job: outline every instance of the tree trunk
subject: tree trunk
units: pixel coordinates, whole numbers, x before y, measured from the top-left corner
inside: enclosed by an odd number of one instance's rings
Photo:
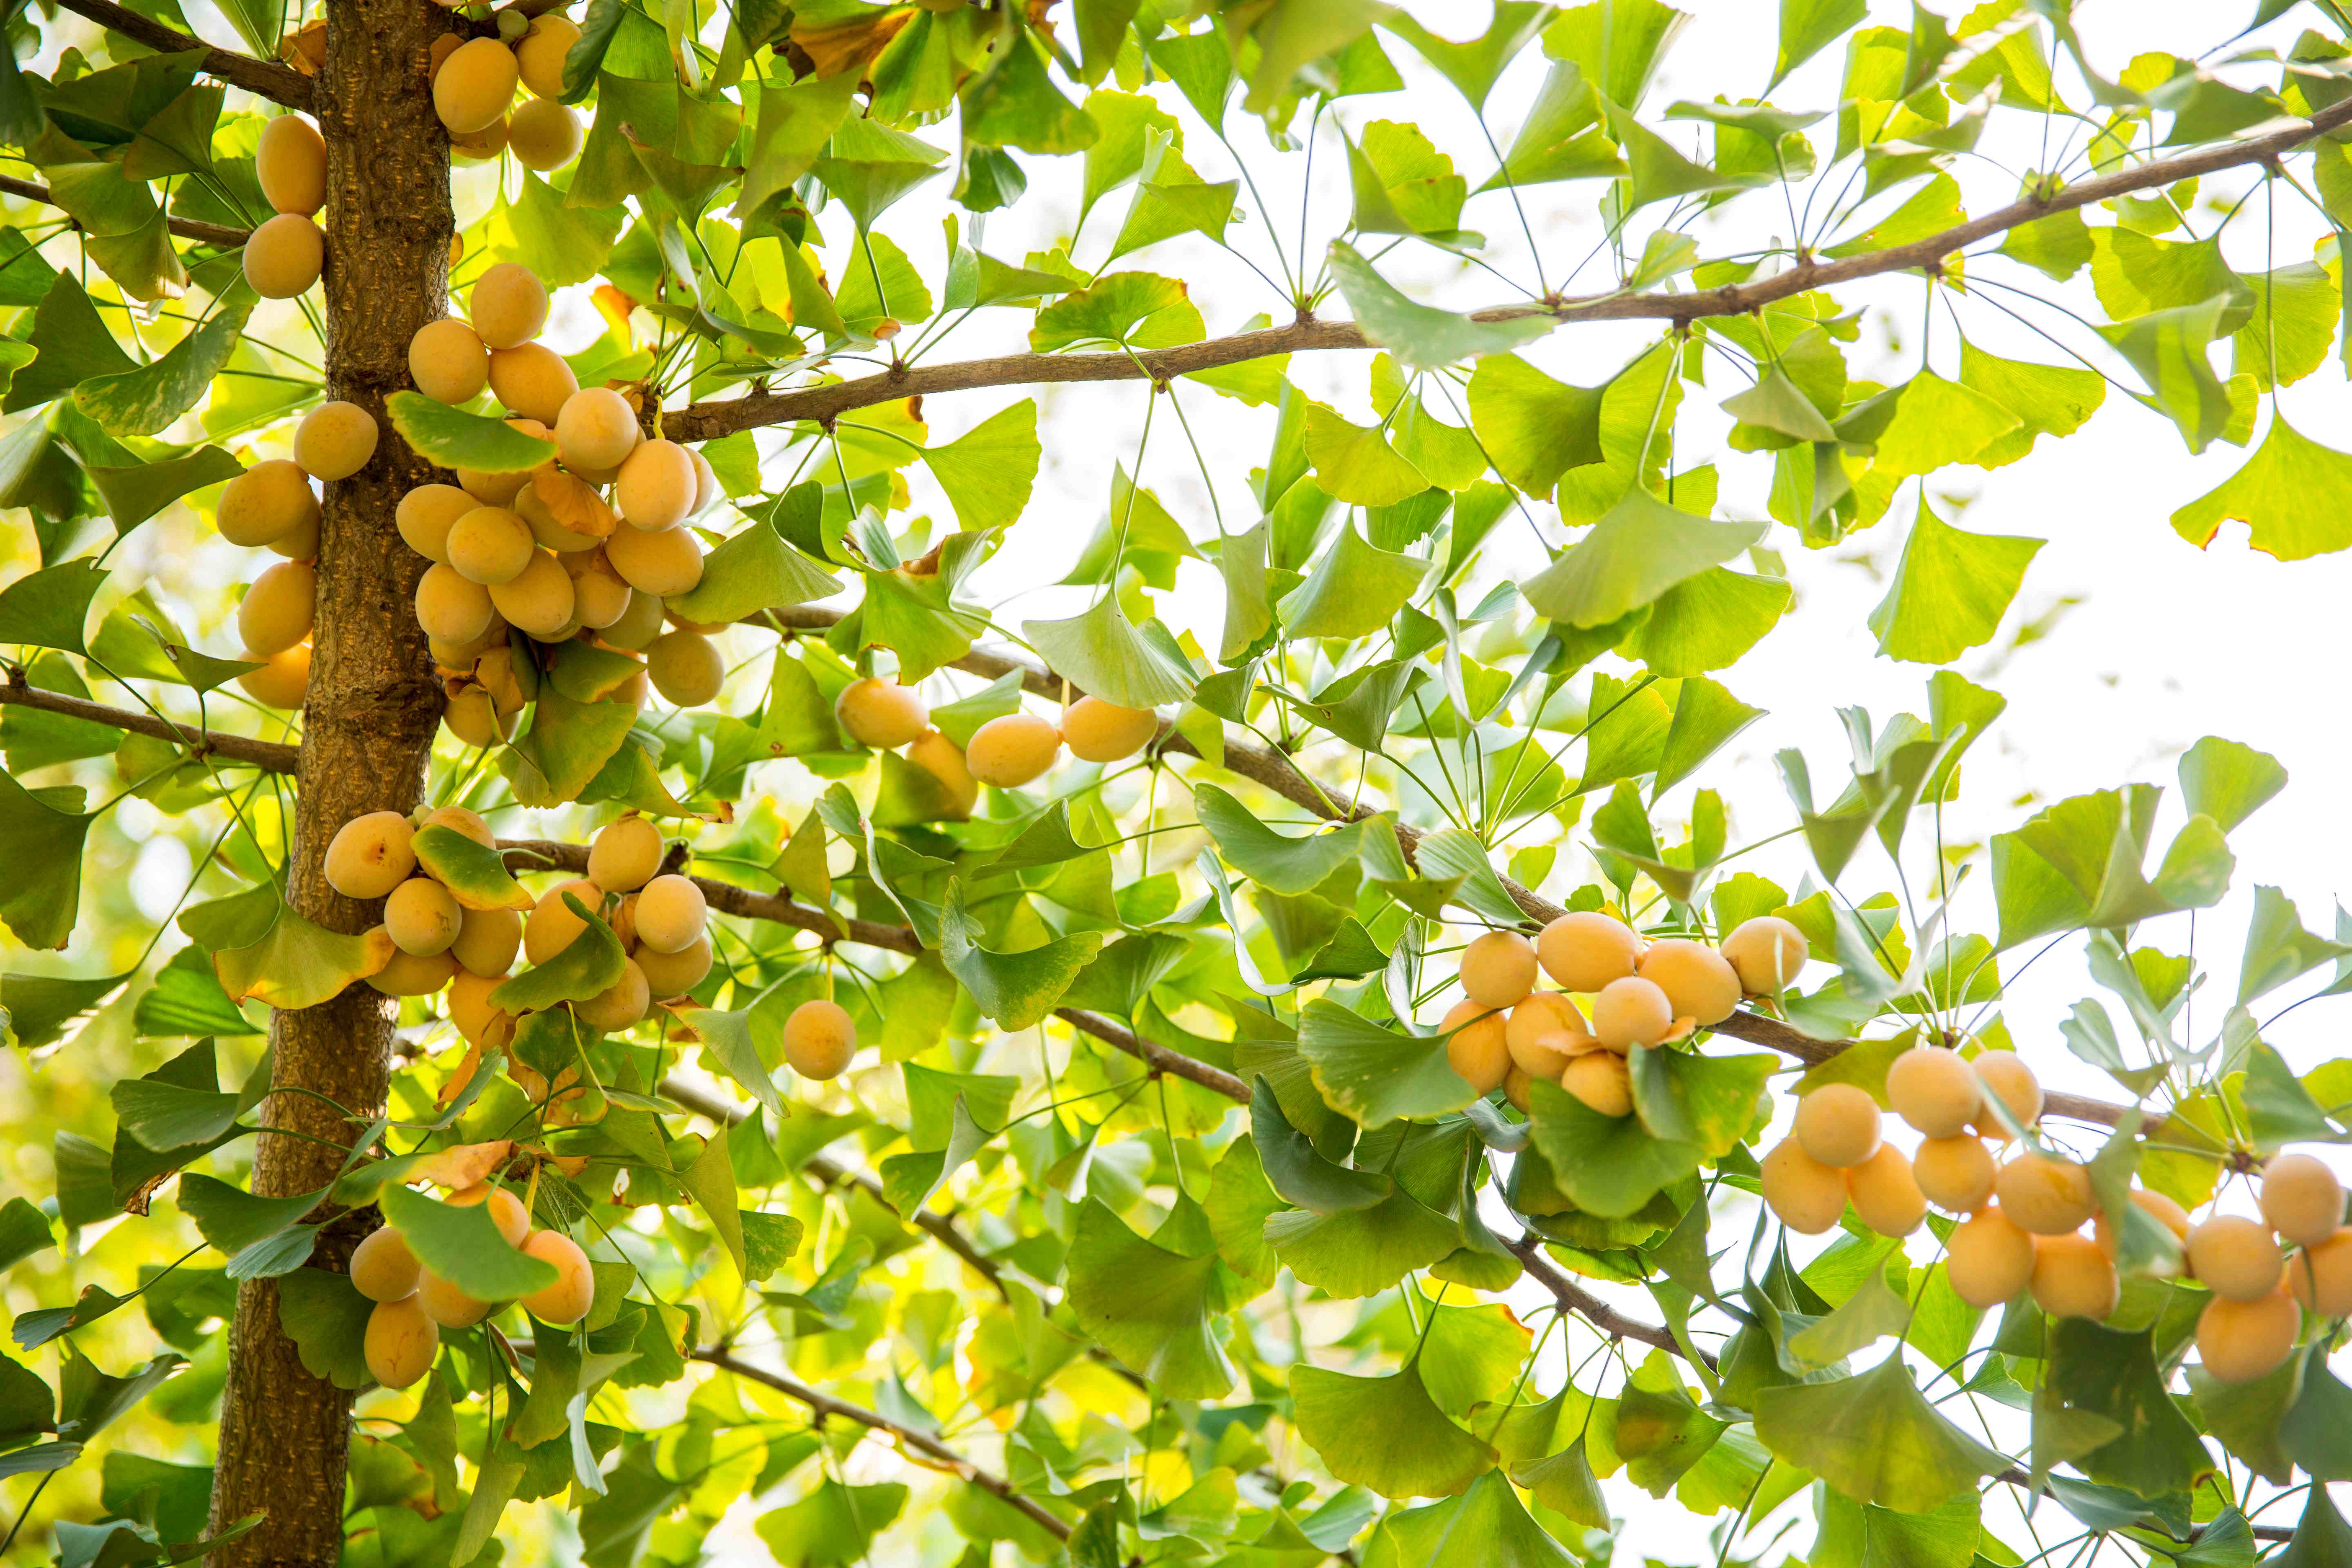
[[[342,899],[323,879],[324,849],[341,825],[367,811],[411,809],[419,799],[442,700],[412,599],[425,563],[397,536],[394,508],[407,489],[436,477],[389,426],[383,400],[407,384],[406,347],[415,330],[444,314],[452,221],[447,140],[432,110],[426,65],[431,39],[447,29],[447,14],[427,0],[329,0],[326,56],[314,108],[327,150],[325,300],[327,397],[355,402],[377,416],[382,435],[371,461],[357,476],[325,486],[313,657],[305,710],[288,885],[291,907],[328,929],[356,933],[381,919],[380,904]],[[275,1285],[255,1280],[241,1287],[234,1320],[211,1510],[213,1531],[258,1511],[268,1521],[213,1556],[217,1568],[296,1563],[332,1568],[341,1553],[352,1394],[308,1373],[280,1327]],[[319,1006],[273,1016],[274,1083],[321,1094],[362,1118],[384,1106],[394,1005],[363,984]],[[272,1196],[317,1191],[336,1173],[333,1149],[263,1131],[257,1149],[253,1190]],[[276,1094],[265,1103],[264,1123],[348,1144],[358,1131],[310,1095]],[[326,1233],[314,1263],[341,1268],[349,1245]]]

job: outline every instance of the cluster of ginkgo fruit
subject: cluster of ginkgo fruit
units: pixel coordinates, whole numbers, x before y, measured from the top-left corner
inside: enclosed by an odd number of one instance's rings
[[[403,540],[432,563],[415,590],[415,612],[448,685],[445,722],[467,745],[486,746],[507,738],[530,693],[509,643],[510,630],[551,647],[581,637],[642,659],[644,668],[604,691],[603,699],[641,705],[648,684],[677,707],[699,706],[718,696],[726,668],[709,627],[670,618],[663,602],[692,590],[703,577],[703,549],[688,521],[716,504],[721,489],[706,458],[678,443],[646,436],[633,398],[610,386],[581,388],[564,358],[536,340],[550,310],[546,288],[523,266],[501,262],[486,268],[467,294],[468,319],[442,318],[418,330],[407,352],[411,377],[419,392],[444,404],[465,405],[488,387],[519,431],[555,445],[559,457],[530,470],[493,473],[457,468],[456,484],[430,483],[408,491],[395,511]]]
[[[980,784],[1009,789],[1028,785],[1050,770],[1065,746],[1079,760],[1098,764],[1120,761],[1143,750],[1160,734],[1160,720],[1155,710],[1121,707],[1090,695],[1069,704],[1057,723],[1024,710],[995,717],[978,726],[963,748],[930,724],[928,706],[911,687],[866,675],[846,684],[835,700],[835,716],[842,729],[861,744],[884,752],[903,749],[904,759],[939,780],[955,816],[967,816],[977,803]]]
[[[440,1330],[468,1328],[488,1316],[503,1303],[477,1300],[422,1265],[401,1230],[388,1223],[371,1232],[352,1253],[348,1272],[353,1287],[373,1303],[363,1339],[365,1363],[372,1376],[386,1387],[404,1388],[422,1380],[437,1356]],[[594,1303],[594,1274],[585,1252],[561,1230],[533,1228],[527,1205],[506,1187],[479,1183],[453,1192],[445,1201],[455,1207],[485,1204],[505,1244],[556,1269],[554,1281],[520,1298],[520,1304],[536,1320],[553,1325],[569,1325],[584,1318]]]
[[[315,219],[326,200],[327,158],[324,140],[310,120],[291,111],[271,119],[263,129],[256,153],[256,174],[262,194],[276,215],[257,226],[247,237],[241,254],[243,276],[257,295],[267,299],[290,299],[305,293],[320,280],[325,258],[325,236]]]
[[[650,819],[631,813],[605,825],[590,843],[585,877],[564,879],[535,898],[517,888],[495,893],[473,892],[464,879],[436,877],[418,850],[417,836],[441,828],[495,853],[498,842],[482,816],[462,806],[441,806],[409,816],[385,810],[352,818],[331,840],[323,869],[330,886],[349,899],[383,901],[381,932],[394,951],[369,984],[388,996],[425,996],[446,991],[448,1016],[469,1048],[442,1092],[452,1099],[467,1086],[485,1052],[506,1045],[525,1015],[504,1007],[497,997],[519,954],[534,967],[554,962],[588,931],[592,915],[610,930],[625,953],[621,977],[593,998],[562,1004],[583,1027],[609,1035],[635,1027],[663,1004],[683,998],[709,973],[714,960],[705,893],[693,878],[663,869],[669,847]],[[784,1033],[787,1060],[803,1078],[831,1079],[845,1069],[857,1047],[854,1021],[836,1003],[805,1002],[788,1017]],[[509,1058],[504,1069],[556,1125],[567,1122],[586,1089],[568,1067],[551,1082],[531,1067]]]
[[[1855,1083],[1824,1083],[1800,1097],[1790,1134],[1760,1162],[1763,1197],[1787,1228],[1817,1235],[1837,1226],[1850,1201],[1862,1224],[1883,1236],[1902,1237],[1920,1226],[1929,1204],[1963,1217],[1947,1238],[1945,1268],[1955,1294],[1979,1310],[2005,1305],[2027,1294],[2047,1316],[2105,1320],[2121,1302],[2117,1222],[2100,1206],[2087,1165],[2031,1145],[1999,1162],[1993,1150],[2039,1121],[2045,1095],[2032,1070],[2011,1050],[1981,1050],[1970,1058],[1939,1045],[1907,1048],[1888,1068],[1885,1104],[1923,1138],[1912,1158],[1884,1140],[1879,1101]],[[2178,1201],[2135,1185],[2128,1200],[2171,1236],[2180,1258],[2158,1268],[2195,1279],[2212,1294],[2198,1323],[2197,1341],[2204,1370],[2221,1383],[2252,1382],[2281,1365],[2299,1338],[2304,1306],[2329,1319],[2352,1314],[2352,1231],[2344,1228],[2344,1191],[2330,1167],[2308,1154],[2288,1153],[2269,1160],[2258,1193],[2259,1219],[2217,1213],[2195,1224]],[[2281,1242],[2301,1249],[2290,1259]]]
[[[419,862],[416,835],[444,829],[495,852],[498,841],[480,816],[463,807],[444,805],[410,816],[387,810],[347,821],[329,845],[323,872],[333,889],[353,900],[383,900],[382,931],[394,949],[389,962],[369,982],[389,996],[423,996],[446,990],[449,1016],[471,1048],[457,1082],[461,1087],[482,1050],[509,1039],[520,1018],[495,1000],[519,953],[533,966],[551,963],[588,930],[588,914],[606,922],[625,951],[623,976],[590,1000],[566,1004],[583,1026],[606,1034],[626,1029],[646,1019],[656,1003],[684,995],[708,973],[713,962],[704,893],[691,878],[661,870],[667,847],[658,828],[644,816],[626,816],[604,826],[591,845],[587,878],[568,879],[536,899],[509,883],[501,894],[474,893],[459,878],[445,882]],[[509,1071],[543,1104],[551,1090],[524,1064],[511,1063]]]
[[[1757,916],[1742,922],[1717,945],[1681,936],[1647,941],[1629,923],[1601,911],[1570,911],[1549,921],[1532,941],[1515,930],[1492,930],[1470,941],[1460,957],[1459,978],[1464,995],[1441,1020],[1448,1063],[1483,1096],[1500,1087],[1516,1108],[1526,1111],[1532,1079],[1552,1080],[1594,1112],[1612,1118],[1627,1115],[1633,1106],[1628,1056],[1634,1047],[1658,1047],[1728,1018],[1746,995],[1774,995],[1790,984],[1808,960],[1807,942],[1796,926],[1779,916]],[[1558,992],[1536,990],[1539,970],[1561,987]],[[1590,1020],[1572,997],[1578,994],[1590,997]]]
[[[289,710],[303,705],[310,674],[322,511],[312,480],[331,481],[355,475],[372,458],[379,438],[379,425],[363,407],[335,399],[310,410],[297,426],[291,458],[273,458],[254,464],[225,486],[215,513],[220,535],[239,546],[264,546],[287,559],[260,572],[247,586],[236,613],[246,659],[258,666],[237,678],[241,689],[263,705]]]
[[[434,40],[429,63],[434,107],[450,137],[453,154],[478,162],[509,152],[526,168],[544,173],[568,162],[580,151],[583,133],[575,114],[562,103],[564,60],[582,30],[566,17],[551,11],[533,16],[519,6],[496,12],[497,35],[466,39],[452,32]],[[518,87],[529,89],[523,104],[513,105]]]

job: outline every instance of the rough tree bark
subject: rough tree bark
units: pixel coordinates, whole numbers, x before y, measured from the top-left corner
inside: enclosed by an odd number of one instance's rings
[[[355,402],[376,415],[383,434],[366,468],[325,489],[313,658],[304,719],[288,886],[291,906],[327,929],[358,932],[380,920],[380,905],[341,898],[323,880],[324,848],[341,824],[371,810],[409,810],[418,800],[442,700],[412,598],[425,563],[404,545],[394,526],[397,500],[408,488],[436,477],[384,421],[384,398],[407,384],[406,347],[417,327],[444,314],[452,225],[447,140],[432,110],[426,68],[429,45],[449,16],[429,0],[330,0],[325,59],[313,104],[327,149],[326,396]],[[249,1513],[267,1512],[265,1524],[213,1555],[216,1568],[289,1564],[331,1568],[341,1554],[351,1394],[309,1374],[279,1325],[275,1285],[257,1280],[240,1288],[232,1331],[210,1518],[215,1532]],[[271,1028],[275,1084],[313,1091],[366,1117],[385,1103],[394,1006],[363,984],[317,1007],[276,1013]],[[333,1149],[264,1131],[257,1147],[254,1191],[275,1196],[318,1191],[336,1173]],[[266,1102],[264,1122],[347,1145],[359,1131],[311,1095],[275,1094]],[[335,1242],[323,1239],[319,1263],[341,1267]]]

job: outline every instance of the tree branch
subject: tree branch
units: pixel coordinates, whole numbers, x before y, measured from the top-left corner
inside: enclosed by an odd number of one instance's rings
[[[11,668],[0,689],[0,706],[16,705],[153,737],[193,748],[200,755],[207,754],[274,772],[293,773],[298,766],[298,746],[201,729],[163,720],[146,713],[125,710],[29,686],[21,668]]]
[[[1746,313],[1811,290],[1890,272],[1937,268],[1946,258],[1980,240],[2046,216],[2231,167],[2268,163],[2352,121],[2352,98],[2270,134],[2150,161],[2018,201],[1914,242],[1823,263],[1809,258],[1772,278],[1689,293],[1618,293],[1471,311],[1477,321],[1502,321],[1547,314],[1559,323],[1654,318],[1676,323]],[[840,383],[699,403],[664,416],[665,434],[690,443],[781,422],[829,420],[856,408],[906,397],[978,388],[1145,379],[1162,384],[1181,375],[1282,353],[1375,348],[1357,324],[1311,320],[1163,350],[1070,354],[1019,353],[958,363],[905,367]]]
[[[1007,1479],[973,1464],[929,1435],[869,1409],[828,1395],[784,1373],[745,1362],[723,1345],[692,1351],[691,1358],[765,1385],[808,1407],[821,1423],[827,1418],[845,1419],[886,1435],[964,1480],[992,1493],[1060,1540],[1067,1540],[1073,1528],[1013,1486]]]
[[[201,69],[232,85],[289,108],[310,110],[314,94],[313,80],[289,67],[219,47],[108,0],[57,0],[59,6],[158,52],[175,55],[201,49],[205,55]]]
[[[1506,1246],[1520,1259],[1528,1273],[1551,1293],[1563,1309],[1585,1319],[1594,1329],[1612,1338],[1638,1341],[1687,1360],[1689,1355],[1667,1329],[1625,1316],[1561,1274],[1543,1253],[1541,1238],[1529,1232]],[[1701,1351],[1700,1357],[1711,1370],[1717,1361]]]
[[[1222,765],[1328,821],[1349,817],[1324,789],[1300,771],[1288,755],[1258,742],[1227,740]],[[1740,1012],[1713,1026],[1715,1031],[1772,1049],[1811,1066],[1826,1061],[1848,1048],[1850,1042],[1819,1040],[1782,1021],[1752,1012]],[[955,668],[992,679],[1018,671],[1025,691],[1056,700],[1066,689],[1061,676],[1013,654],[976,649],[952,663]],[[2067,1119],[2114,1127],[2129,1109],[2078,1095],[2053,1091],[2045,1095],[2045,1111]],[[781,630],[822,631],[840,619],[841,611],[804,605],[764,613]],[[1562,907],[1507,878],[1498,878],[1514,901],[1535,924],[1545,924],[1564,913]],[[1423,830],[1398,821],[1394,830],[1406,860],[1415,865]],[[1158,744],[1163,751],[1202,756],[1192,742],[1164,723]],[[1359,805],[1351,819],[1367,821],[1379,814]],[[1142,1057],[1142,1050],[1105,1035],[1097,1036]],[[1229,1092],[1222,1084],[1193,1079],[1220,1092]],[[870,927],[874,931],[897,931],[901,928]]]
[[[249,230],[167,216],[167,226],[171,232],[181,237],[227,248],[242,247],[249,236]],[[36,183],[9,176],[0,176],[0,192],[63,209],[48,188]],[[72,227],[79,228],[79,220],[68,218]]]

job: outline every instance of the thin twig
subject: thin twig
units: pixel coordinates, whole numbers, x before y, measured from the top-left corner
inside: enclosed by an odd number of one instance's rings
[[[1914,242],[1827,262],[1809,258],[1769,279],[1686,293],[1619,293],[1473,310],[1475,320],[1498,321],[1547,314],[1560,323],[1652,318],[1675,322],[1745,314],[1801,293],[1880,274],[1937,268],[1947,257],[1981,240],[2050,216],[2228,168],[2269,163],[2352,120],[2352,98],[2294,125],[2261,136],[2137,164],[2018,201]],[[692,442],[778,423],[829,420],[859,407],[904,398],[979,388],[1142,379],[1156,382],[1277,354],[1377,347],[1354,323],[1308,320],[1163,350],[1071,354],[1024,353],[888,371],[856,380],[707,402],[665,416],[665,429],[676,440]]]
[[[201,69],[228,83],[290,108],[310,110],[315,92],[313,81],[292,68],[217,47],[109,0],[57,0],[61,7],[163,54],[180,54],[201,49],[205,55]]]

